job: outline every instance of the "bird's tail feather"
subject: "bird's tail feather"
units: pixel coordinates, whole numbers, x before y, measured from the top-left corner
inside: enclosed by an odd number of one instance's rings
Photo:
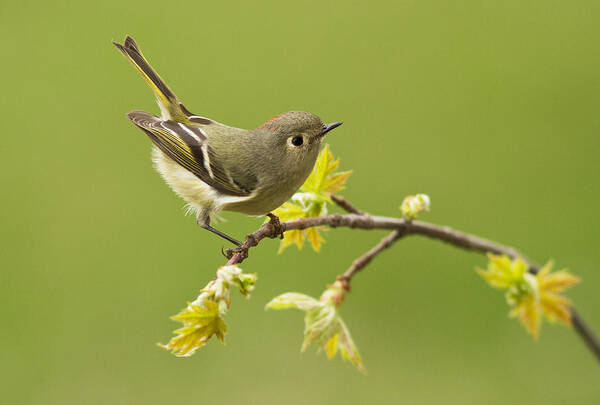
[[[165,119],[171,119],[184,118],[189,115],[187,111],[179,101],[176,96],[157,73],[150,65],[143,55],[137,44],[132,37],[127,35],[123,44],[112,42],[133,65],[152,89],[155,94],[157,101]]]

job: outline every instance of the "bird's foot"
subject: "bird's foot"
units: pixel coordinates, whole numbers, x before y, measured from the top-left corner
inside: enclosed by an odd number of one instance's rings
[[[222,248],[222,252],[223,256],[229,260],[230,260],[236,255],[240,254],[239,262],[247,258],[248,256],[248,247],[242,246],[238,246],[240,247],[226,249]]]
[[[235,243],[236,242],[238,246],[234,248],[226,249],[222,248],[222,252],[223,256],[230,260],[236,255],[239,255],[238,261],[242,261],[248,257],[248,252],[250,247],[255,246],[258,242],[252,233],[247,235],[244,243],[237,242],[228,237],[226,239]],[[270,219],[267,223],[273,227],[273,234],[272,238],[279,238],[283,239],[283,235],[285,230],[282,224],[277,216],[271,213],[267,214]]]
[[[267,215],[270,219],[268,223],[272,225],[274,230],[274,238],[278,237],[281,239],[285,238],[284,237],[284,228],[279,219],[275,214],[269,213]]]

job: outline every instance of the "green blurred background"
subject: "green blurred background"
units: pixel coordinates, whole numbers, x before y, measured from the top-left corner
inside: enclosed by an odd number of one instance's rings
[[[368,212],[394,216],[404,195],[426,191],[433,199],[433,211],[424,218],[514,245],[541,263],[552,257],[584,280],[569,293],[583,316],[600,332],[598,176],[600,81],[600,2],[590,1],[228,2],[23,1],[0,4],[0,39],[4,121],[1,150],[0,316],[1,402],[47,404],[288,403],[594,404],[600,402],[599,366],[571,329],[545,324],[537,344],[508,315],[502,293],[488,288],[472,269],[485,264],[484,257],[418,237],[406,239],[375,260],[355,281],[352,292],[341,309],[365,360],[369,375],[363,376],[348,363],[301,351],[302,314],[294,312],[263,312],[264,303],[279,293],[292,290],[316,295],[357,257],[386,233],[342,229],[329,232],[322,253],[292,248],[277,256],[277,241],[266,241],[242,267],[260,276],[250,302],[235,295],[227,321],[229,329],[226,347],[214,340],[190,359],[178,359],[154,345],[168,340],[177,324],[168,319],[194,297],[224,261],[219,251],[223,243],[183,215],[182,203],[151,168],[149,140],[123,116],[133,108],[159,112],[148,88],[110,42],[131,33],[162,76],[192,111],[232,125],[249,128],[291,108],[312,111],[327,121],[343,120],[346,124],[328,138],[344,169],[355,169],[344,195]],[[227,212],[221,229],[239,237],[256,228],[261,220]]]

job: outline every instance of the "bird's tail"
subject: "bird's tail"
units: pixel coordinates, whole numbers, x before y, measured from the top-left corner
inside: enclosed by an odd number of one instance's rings
[[[132,37],[127,35],[123,44],[112,42],[133,65],[152,89],[157,99],[158,104],[165,119],[184,119],[190,114],[178,100],[176,96],[161,78],[158,74],[150,65],[143,55],[141,51]]]

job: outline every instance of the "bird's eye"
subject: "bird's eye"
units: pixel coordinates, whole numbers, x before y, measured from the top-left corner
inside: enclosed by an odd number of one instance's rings
[[[295,146],[301,146],[303,143],[303,137],[301,136],[296,136],[292,138],[291,143]]]

